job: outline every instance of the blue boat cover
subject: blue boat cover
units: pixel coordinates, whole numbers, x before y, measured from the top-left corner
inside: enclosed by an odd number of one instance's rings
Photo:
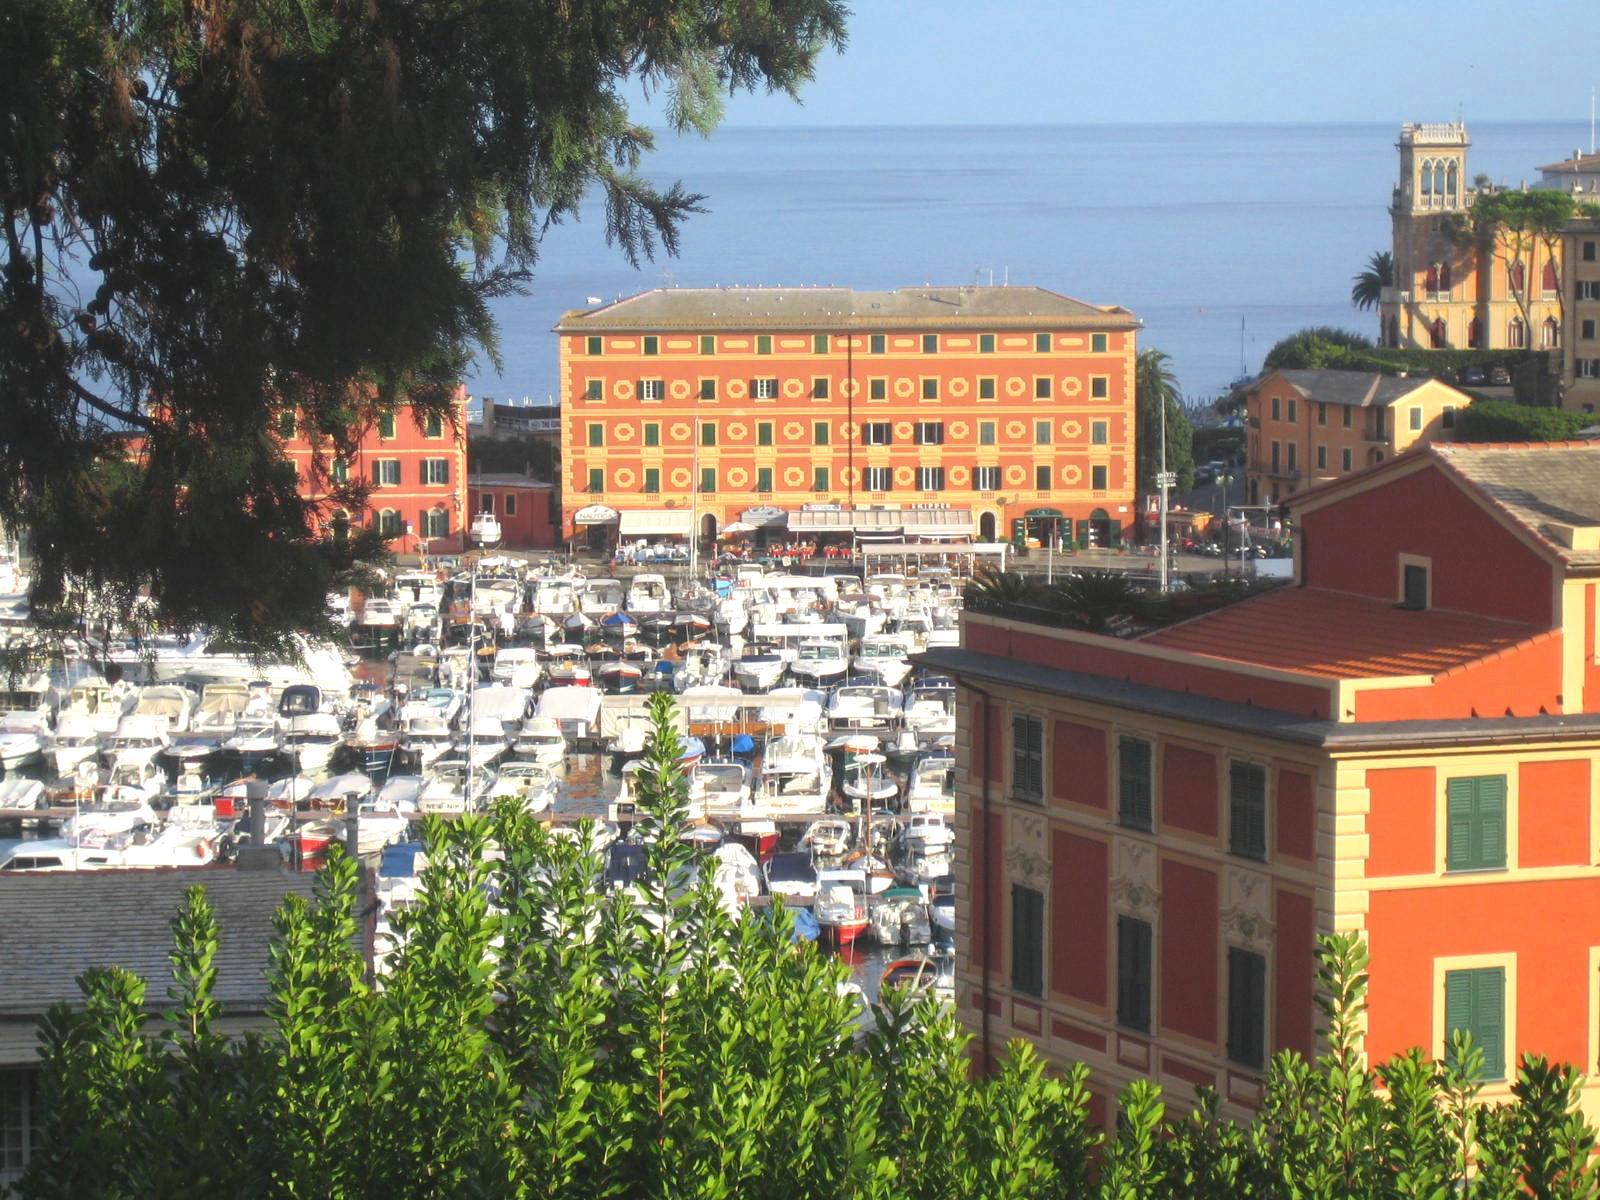
[[[409,877],[416,874],[416,860],[423,850],[421,842],[405,842],[389,845],[383,849],[377,873],[383,877]]]
[[[730,748],[732,753],[736,755],[748,755],[754,753],[755,747],[754,739],[749,734],[739,734],[732,740]]]
[[[815,941],[820,935],[822,927],[809,908],[792,908],[793,926],[797,940]]]

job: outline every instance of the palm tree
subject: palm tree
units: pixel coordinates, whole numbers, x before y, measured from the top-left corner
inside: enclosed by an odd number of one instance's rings
[[[978,611],[1000,611],[1035,600],[1040,590],[1037,584],[1017,572],[1000,571],[986,565],[977,570],[965,588],[963,605]]]
[[[1365,269],[1352,278],[1351,300],[1354,306],[1363,311],[1370,310],[1380,303],[1382,289],[1393,286],[1394,276],[1394,261],[1391,251],[1378,251],[1371,256]]]
[[[1125,575],[1119,573],[1087,574],[1074,576],[1054,586],[1053,591],[1057,604],[1062,611],[1070,615],[1092,632],[1103,632],[1114,617],[1125,614],[1140,596],[1140,592]]]
[[[1185,492],[1193,485],[1193,430],[1182,406],[1178,382],[1165,352],[1151,348],[1137,353],[1135,379],[1136,413],[1137,486],[1142,493],[1154,490],[1160,466],[1160,434],[1162,407],[1166,408],[1167,438],[1167,469],[1178,475],[1178,489]]]

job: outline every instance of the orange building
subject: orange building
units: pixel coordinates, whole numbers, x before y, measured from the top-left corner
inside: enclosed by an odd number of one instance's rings
[[[314,500],[326,498],[330,485],[358,478],[370,484],[365,512],[336,511],[330,515],[330,529],[337,529],[341,522],[376,525],[399,553],[446,553],[459,551],[467,504],[465,391],[457,393],[454,427],[448,418],[416,412],[407,405],[380,417],[363,429],[355,453],[348,459],[336,457],[324,442],[319,457],[291,411],[279,416],[279,435],[283,438],[285,453],[295,465],[303,493]]]
[[[1472,403],[1472,397],[1442,382],[1426,378],[1390,377],[1372,372],[1280,369],[1268,372],[1247,391],[1249,500],[1253,504],[1275,504],[1295,493],[1394,457],[1419,441],[1453,440],[1456,413]]]
[[[654,290],[595,309],[567,313],[559,324],[565,533],[599,545],[635,534],[712,537],[733,521],[770,525],[797,537],[920,532],[990,541],[1059,530],[1062,536],[1114,543],[1133,519],[1135,317],[1119,307],[1098,307],[1033,287],[958,287],[861,293],[839,288]]]
[[[1372,957],[1365,1051],[1374,1063],[1413,1045],[1442,1056],[1450,1029],[1470,1028],[1487,1054],[1487,1099],[1505,1098],[1518,1056],[1530,1051],[1569,1061],[1592,1077],[1600,1054],[1600,611],[1600,445],[1486,446],[1430,444],[1302,495],[1294,505],[1300,533],[1294,584],[1129,641],[967,612],[959,649],[929,650],[921,661],[958,678],[958,1006],[980,1049],[994,1055],[1010,1036],[1030,1037],[1052,1061],[1087,1060],[1100,1105],[1135,1076],[1157,1078],[1181,1104],[1203,1083],[1238,1115],[1257,1103],[1269,1056],[1279,1050],[1315,1051],[1314,936],[1337,930],[1364,934]],[[1600,1106],[1600,1083],[1583,1093],[1592,1120]]]

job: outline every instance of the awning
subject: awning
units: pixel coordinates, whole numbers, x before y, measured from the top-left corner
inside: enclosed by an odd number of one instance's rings
[[[790,533],[853,533],[862,538],[970,537],[974,529],[970,509],[942,508],[807,510],[790,513],[789,527]]]
[[[656,536],[689,537],[692,527],[692,514],[688,509],[680,510],[627,510],[620,513],[618,537],[647,537]]]
[[[786,510],[773,506],[758,506],[743,511],[740,517],[741,521],[755,528],[775,527],[784,525],[789,515]]]
[[[860,515],[850,510],[805,510],[789,513],[788,528],[790,533],[850,533],[856,528],[856,518]],[[898,513],[891,514],[898,519]]]
[[[576,511],[573,519],[575,525],[586,525],[607,524],[618,521],[619,515],[617,510],[601,504],[591,504]]]

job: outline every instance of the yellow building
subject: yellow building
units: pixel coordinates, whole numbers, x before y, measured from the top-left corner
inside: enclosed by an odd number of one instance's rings
[[[1463,246],[1450,236],[1451,226],[1466,216],[1482,189],[1469,181],[1467,155],[1470,139],[1463,123],[1406,123],[1398,140],[1400,174],[1390,208],[1393,230],[1394,284],[1384,289],[1380,301],[1381,343],[1390,346],[1427,349],[1559,349],[1562,339],[1562,252],[1550,254],[1538,243],[1515,248],[1503,240],[1490,257],[1471,246]]]
[[[1571,264],[1565,283],[1566,336],[1562,350],[1562,407],[1585,412],[1600,412],[1600,308],[1600,221],[1580,218],[1567,227],[1564,239],[1566,261]]]

